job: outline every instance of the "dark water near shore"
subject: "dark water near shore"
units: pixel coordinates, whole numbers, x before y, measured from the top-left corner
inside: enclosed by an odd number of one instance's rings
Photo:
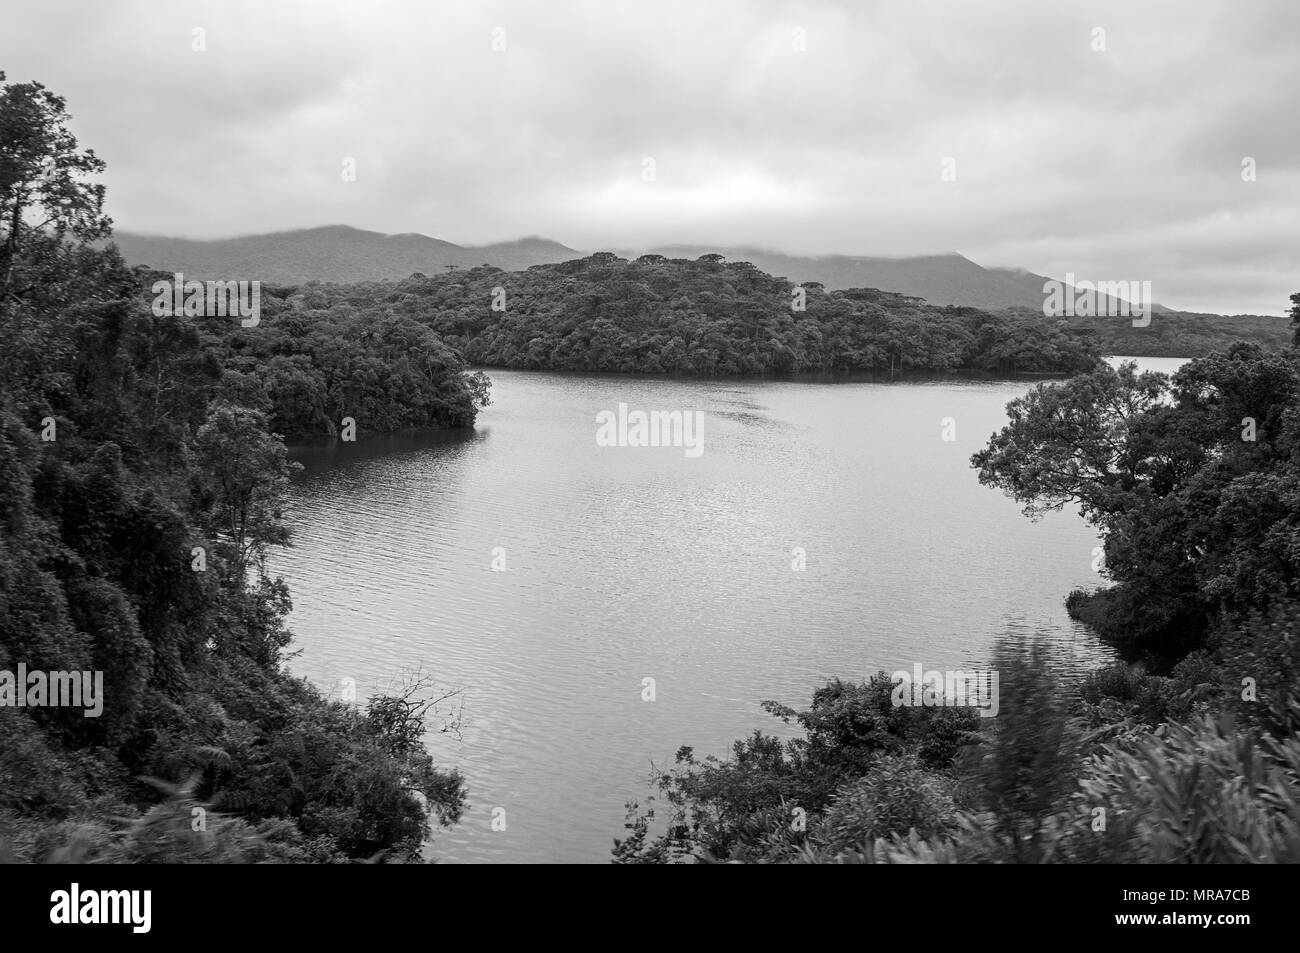
[[[294,547],[272,560],[293,591],[298,671],[328,689],[352,677],[362,698],[421,671],[445,689],[464,689],[462,732],[429,736],[437,761],[462,768],[472,806],[459,826],[436,836],[429,854],[443,861],[605,861],[629,799],[644,796],[650,763],[667,764],[681,744],[714,755],[757,726],[780,733],[783,726],[758,708],[764,698],[802,707],[822,680],[922,665],[939,669],[979,666],[999,634],[1044,637],[1060,670],[1079,673],[1112,656],[1062,608],[1068,590],[1100,581],[1091,567],[1097,537],[1070,511],[1031,524],[1012,501],[978,484],[968,459],[1005,420],[1004,404],[1031,386],[1025,382],[839,383],[709,382],[493,371],[493,401],[472,433],[406,434],[295,452],[306,468],[294,483]],[[595,415],[622,402],[634,409],[703,411],[703,455],[689,459],[679,447],[597,447]],[[806,551],[806,571],[790,569],[795,546]],[[492,831],[493,808],[505,808],[506,831]],[[946,417],[955,419],[956,440],[940,439]],[[504,550],[506,572],[491,571],[496,548]],[[641,700],[646,678],[655,679],[656,700]],[[1148,359],[1142,365],[1174,368],[1179,362]]]

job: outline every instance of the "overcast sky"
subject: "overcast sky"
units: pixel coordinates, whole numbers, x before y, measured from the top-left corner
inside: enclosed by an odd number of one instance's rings
[[[789,252],[899,255],[957,250],[981,264],[1022,267],[1053,277],[1151,281],[1155,300],[1183,309],[1281,314],[1300,285],[1300,2],[1275,2],[816,2],[381,2],[344,3],[1,0],[0,65],[11,81],[39,80],[67,99],[77,136],[106,160],[110,212],[120,230],[214,237],[338,223],[475,244],[539,234],[584,250],[680,243],[760,246]],[[343,158],[356,159],[356,181],[343,181]],[[1255,160],[1256,182],[1242,181],[1245,157]],[[946,158],[955,160],[955,181],[943,181]],[[195,51],[194,29],[203,29],[204,52]]]

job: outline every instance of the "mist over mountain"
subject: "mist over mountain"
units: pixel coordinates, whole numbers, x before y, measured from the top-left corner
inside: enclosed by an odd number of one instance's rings
[[[126,261],[206,279],[236,278],[283,284],[300,284],[311,280],[345,282],[403,279],[416,272],[431,274],[453,267],[464,268],[488,264],[507,270],[520,270],[535,264],[554,263],[582,256],[580,252],[539,236],[481,246],[462,246],[417,233],[386,234],[337,225],[211,240],[198,240],[115,232],[114,239]]]
[[[449,269],[491,265],[511,272],[575,259],[589,254],[539,236],[479,246],[462,246],[418,233],[388,234],[337,225],[211,240],[198,240],[117,232],[114,238],[127,261],[201,278],[254,278],[271,283],[294,284],[316,281],[348,282],[403,279],[414,273],[435,274]],[[920,298],[934,305],[966,305],[989,310],[1042,307],[1044,277],[1023,270],[983,267],[957,253],[893,258],[837,255],[808,257],[746,247],[674,245],[651,248],[648,253],[692,260],[714,252],[731,261],[748,261],[767,273],[799,282],[818,282],[831,291],[864,286]],[[642,251],[619,250],[618,255],[634,259]]]
[[[672,257],[694,258],[710,252],[722,254],[729,260],[749,261],[763,271],[798,282],[818,282],[831,290],[859,287],[870,287],[921,298],[934,305],[963,305],[993,310],[1017,307],[1041,309],[1043,302],[1043,283],[1048,279],[1027,271],[983,267],[957,253],[892,258],[838,255],[807,257],[745,247],[725,248],[679,245],[652,249],[656,253]]]

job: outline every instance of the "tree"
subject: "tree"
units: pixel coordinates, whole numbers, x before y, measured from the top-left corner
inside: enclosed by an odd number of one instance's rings
[[[1164,374],[1139,371],[1131,361],[1114,370],[1105,365],[1066,381],[1039,385],[1007,406],[1010,423],[970,459],[982,484],[997,488],[1024,505],[1024,513],[1034,519],[1072,503],[1079,504],[1081,515],[1103,528],[1134,504],[1150,475],[1150,446],[1141,429],[1142,417],[1167,398],[1170,383]]]
[[[146,293],[156,275],[126,267],[116,250],[86,243],[106,232],[101,189],[80,181],[101,166],[67,134],[62,101],[35,85],[0,85],[0,283],[0,464],[0,668],[102,673],[103,717],[89,719],[66,705],[0,706],[0,859],[106,862],[250,861],[329,862],[388,854],[418,860],[433,810],[441,824],[455,823],[465,802],[459,773],[437,769],[419,743],[431,703],[414,697],[372,698],[368,712],[329,699],[282,668],[291,598],[283,580],[267,578],[262,559],[268,546],[288,540],[280,519],[290,465],[281,439],[268,426],[267,366],[276,361],[303,376],[307,404],[358,376],[367,420],[471,424],[488,388],[431,330],[389,309],[388,291],[366,290],[388,322],[359,316],[357,299],[338,300],[318,289],[265,288],[267,323],[254,334],[224,317],[154,316]],[[57,441],[36,436],[46,416],[57,422]],[[294,402],[294,390],[276,387],[277,404]],[[198,806],[206,810],[206,830],[191,826]],[[310,316],[298,304],[329,309]]]
[[[1238,615],[1296,591],[1300,578],[1296,539],[1300,537],[1300,476],[1295,465],[1300,448],[1300,370],[1294,353],[1270,353],[1252,344],[1242,343],[1187,363],[1171,378],[1125,364],[1117,370],[1104,367],[1061,383],[1042,385],[1008,405],[1010,421],[972,460],[982,483],[1002,489],[1020,503],[1031,518],[1074,502],[1105,539],[1105,572],[1119,585],[1095,597],[1073,593],[1070,607],[1110,637],[1141,640],[1178,654],[1197,644],[1219,616]]]
[[[229,579],[242,588],[248,566],[260,562],[268,546],[288,543],[288,530],[280,523],[290,474],[297,465],[289,463],[282,440],[267,430],[265,413],[229,404],[217,404],[195,436],[198,492],[207,527],[226,546],[229,559]]]
[[[27,235],[50,231],[61,243],[68,235],[83,243],[108,236],[112,221],[103,214],[104,185],[84,182],[82,177],[103,172],[105,165],[91,150],[78,151],[77,140],[67,128],[68,116],[64,99],[50,92],[40,82],[0,86],[0,229],[4,229],[0,253],[0,298],[11,295],[15,268],[22,254]],[[0,71],[0,85],[6,77]]]

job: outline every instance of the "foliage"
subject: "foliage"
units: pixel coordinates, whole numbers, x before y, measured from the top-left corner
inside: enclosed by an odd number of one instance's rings
[[[1174,376],[1138,371],[1130,363],[1115,369],[1100,367],[1066,381],[1042,384],[1008,406],[1010,421],[972,460],[981,481],[1014,497],[1031,517],[1072,504],[1104,535],[1106,572],[1116,585],[1102,596],[1072,595],[1071,609],[1087,616],[1104,635],[1155,649],[1174,659],[1200,644],[1219,621],[1297,594],[1300,571],[1300,414],[1300,369],[1295,352],[1266,353],[1256,345],[1236,344],[1225,351],[1187,362]]]
[[[1106,746],[1087,765],[1080,780],[1079,804],[1106,806],[1106,830],[1096,832],[1078,822],[1072,832],[1076,854],[1103,862],[1119,860],[1129,863],[1295,863],[1300,860],[1300,742],[1295,736],[1281,740],[1239,732],[1231,720],[1208,717],[1188,725],[1170,724],[1164,732],[1145,736],[1129,748]]]
[[[957,810],[954,794],[955,783],[944,775],[925,768],[913,754],[883,756],[867,774],[843,787],[823,816],[814,838],[821,848],[832,853],[837,853],[896,834],[905,835],[914,832],[924,839],[944,833],[954,822]]]
[[[240,322],[218,317],[193,318],[222,376],[219,393],[227,401],[266,412],[269,428],[291,440],[315,436],[338,436],[344,417],[352,417],[358,432],[383,433],[414,426],[463,427],[473,425],[478,410],[489,403],[490,383],[484,374],[467,371],[462,357],[430,329],[402,313],[381,295],[368,302],[332,304],[319,288],[262,287],[259,325],[245,329]],[[152,272],[145,280],[171,277]]]
[[[990,314],[970,308],[932,307],[921,300],[865,288],[829,292],[814,282],[803,286],[805,310],[795,310],[795,288],[787,279],[770,276],[746,262],[724,262],[717,254],[690,260],[648,255],[631,261],[602,252],[582,259],[509,273],[487,265],[428,278],[418,274],[400,283],[308,284],[287,296],[297,326],[305,329],[337,315],[357,315],[371,328],[384,319],[418,321],[475,365],[511,368],[709,376],[871,373],[893,377],[907,373],[941,373],[960,369],[990,373],[1070,373],[1091,367],[1097,356],[1084,333],[1042,316]]]
[[[806,831],[791,824],[793,793],[813,785],[829,767],[783,757],[756,769],[750,744],[738,745],[729,761],[684,759],[667,786],[673,811],[667,835],[652,837],[655,813],[629,805],[628,838],[615,842],[615,862],[892,863],[1293,863],[1300,859],[1300,738],[1288,731],[1262,732],[1247,727],[1219,708],[1225,696],[1214,691],[1235,657],[1192,656],[1170,676],[1149,676],[1121,664],[1100,670],[1070,689],[1056,682],[1040,649],[1003,644],[995,656],[1001,678],[1001,711],[948,766],[926,765],[911,748],[865,762],[848,751],[826,750],[848,777],[832,798],[807,810]],[[1300,724],[1300,702],[1291,690],[1280,725]],[[754,784],[775,775],[779,767],[780,790]],[[1183,721],[1161,720],[1162,713],[1178,713]]]
[[[1240,722],[1254,729],[1283,737],[1300,734],[1300,603],[1289,600],[1271,606],[1267,611],[1250,613],[1245,619],[1223,625],[1214,637],[1215,652],[1222,664],[1220,679],[1226,707]]]
[[[1225,349],[1237,341],[1250,341],[1269,351],[1281,350],[1291,343],[1292,331],[1285,317],[1247,314],[1226,315],[1176,311],[1155,311],[1147,325],[1134,327],[1130,316],[1076,316],[1068,318],[1066,326],[1086,336],[1101,354],[1134,357],[1161,357],[1188,358],[1202,356]],[[1041,310],[1009,309],[1009,313],[1028,318],[1041,317]]]
[[[239,356],[238,331],[184,315],[155,315],[148,305],[148,273],[127,270],[114,250],[91,247],[108,223],[98,214],[103,189],[79,182],[102,167],[66,134],[62,101],[32,84],[0,88],[0,209],[6,216],[4,269],[14,276],[0,307],[0,556],[0,670],[103,672],[103,715],[60,706],[0,707],[0,851],[21,860],[141,861],[344,861],[377,856],[417,859],[434,822],[455,824],[465,805],[461,776],[436,766],[421,743],[440,696],[376,695],[363,710],[331,700],[284,670],[290,600],[284,583],[267,575],[263,555],[289,538],[280,516],[290,467],[261,390],[234,386],[258,365]],[[391,396],[424,408],[408,422],[471,423],[486,384],[462,375],[462,366],[440,342],[427,356],[411,351],[412,392]],[[311,385],[356,406],[359,425],[391,426],[375,393],[393,378],[340,379],[350,365],[342,358],[304,372]],[[371,346],[334,335],[334,349],[368,362],[400,336],[414,350],[431,337],[423,327],[397,319]],[[285,362],[303,357],[288,331],[266,335]],[[45,228],[22,217],[44,203],[57,206]],[[332,324],[308,336],[310,346],[327,346]],[[191,827],[194,808],[208,810],[206,829]]]
[[[763,855],[795,848],[801,840],[790,827],[797,809],[809,817],[825,809],[848,786],[883,758],[904,759],[893,763],[942,770],[973,736],[978,717],[968,709],[894,706],[892,679],[883,671],[860,685],[834,680],[815,692],[810,709],[799,712],[771,701],[762,707],[785,721],[795,720],[804,730],[804,737],[784,740],[758,732],[733,744],[731,758],[697,760],[691,747],[679,749],[674,769],[659,773],[654,780],[657,791],[643,812],[637,804],[629,805],[626,838],[615,843],[614,856],[618,862],[635,863],[742,856],[754,851],[755,841],[764,841]],[[650,831],[659,799],[667,803],[667,831],[655,838]]]
[[[1080,742],[1060,685],[1050,673],[1042,644],[1018,645],[1002,641],[995,650],[992,667],[999,675],[1000,712],[984,732],[984,743],[965,752],[964,775],[974,792],[974,803],[990,816],[989,831],[1005,844],[1015,862],[1038,862],[1045,856],[1052,809],[1069,788]]]
[[[59,244],[67,236],[84,243],[107,235],[111,222],[102,212],[105,193],[103,185],[86,181],[86,177],[102,172],[105,164],[90,150],[81,151],[67,126],[70,119],[65,101],[38,83],[5,84],[5,74],[0,71],[0,230],[0,298],[20,295],[27,276],[22,260],[29,256],[29,238],[49,235]]]

